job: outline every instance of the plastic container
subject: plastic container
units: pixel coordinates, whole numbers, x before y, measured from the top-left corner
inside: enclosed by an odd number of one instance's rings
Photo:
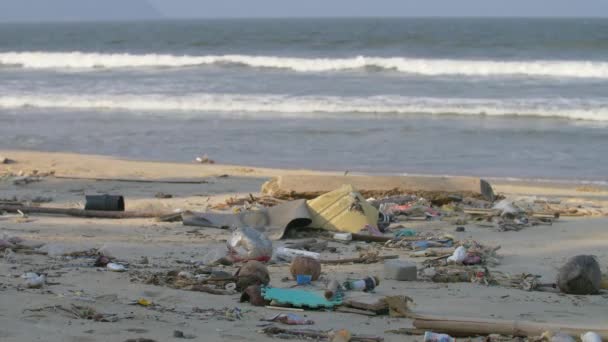
[[[231,257],[236,261],[240,261],[255,260],[263,262],[269,261],[273,254],[272,247],[272,242],[263,234],[253,228],[246,227],[238,229],[233,233],[231,238],[228,242],[228,247]]]
[[[320,258],[320,254],[318,253],[301,250],[287,248],[283,247],[280,247],[276,249],[275,254],[277,258],[282,260],[289,261],[290,261],[297,256],[304,256],[312,258],[319,260]]]
[[[108,211],[124,211],[125,209],[124,199],[123,196],[103,195],[91,195],[89,196],[85,196],[86,203],[85,206],[85,210]]]
[[[368,292],[373,290],[379,283],[379,279],[373,276],[369,276],[365,278],[358,280],[350,280],[345,283],[344,286],[347,290],[359,291]]]
[[[306,285],[310,284],[312,280],[312,276],[310,275],[305,275],[301,274],[296,276],[296,280],[298,285]]]
[[[352,233],[337,233],[333,235],[333,238],[336,240],[347,241],[351,241],[352,239]]]
[[[424,342],[455,342],[455,338],[452,337],[446,334],[440,334],[427,331],[424,335]]]

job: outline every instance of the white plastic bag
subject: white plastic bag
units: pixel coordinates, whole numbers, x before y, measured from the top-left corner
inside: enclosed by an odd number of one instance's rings
[[[460,245],[454,252],[452,256],[448,257],[447,261],[449,262],[461,264],[464,261],[467,255],[467,251],[465,247],[461,246]]]

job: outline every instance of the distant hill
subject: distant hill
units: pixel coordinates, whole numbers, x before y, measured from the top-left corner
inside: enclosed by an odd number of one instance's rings
[[[0,0],[0,22],[35,21],[76,21],[109,20],[152,19],[162,18],[160,14],[147,0]]]

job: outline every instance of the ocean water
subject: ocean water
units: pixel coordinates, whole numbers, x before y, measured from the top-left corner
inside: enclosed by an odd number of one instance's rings
[[[0,24],[0,148],[96,153],[130,158],[187,161],[205,153],[218,162],[275,167],[345,170],[376,173],[418,173],[599,181],[608,181],[608,74],[608,19],[237,19],[225,20],[39,24]]]

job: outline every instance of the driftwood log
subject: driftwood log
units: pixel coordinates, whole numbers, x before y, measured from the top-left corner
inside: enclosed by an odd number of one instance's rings
[[[574,336],[578,336],[592,330],[597,333],[604,339],[608,339],[608,329],[605,327],[595,327],[567,326],[560,324],[510,320],[499,320],[479,318],[446,317],[434,316],[416,316],[413,324],[416,329],[423,330],[429,330],[441,333],[445,333],[457,337],[465,337],[483,335],[497,334],[509,336],[526,337],[540,336],[544,331],[559,331]]]
[[[102,218],[115,219],[138,218],[155,218],[163,215],[167,215],[167,213],[150,212],[124,211],[99,211],[70,208],[58,208],[38,207],[14,205],[0,205],[0,211],[4,211],[13,213],[17,213],[20,211],[25,214],[39,214],[62,215],[87,218]]]

